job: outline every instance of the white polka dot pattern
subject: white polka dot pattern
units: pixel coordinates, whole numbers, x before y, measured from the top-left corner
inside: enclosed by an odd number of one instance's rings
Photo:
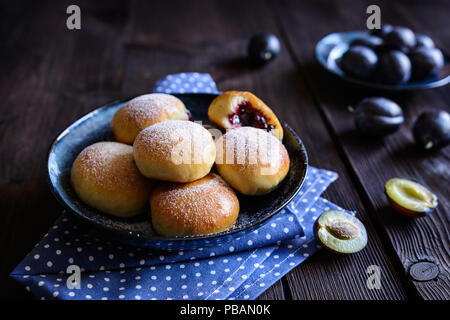
[[[111,234],[101,233],[92,226],[75,219],[69,213],[63,213],[52,228],[11,274],[13,278],[22,283],[24,287],[39,299],[72,299],[123,300],[178,299],[182,300],[201,299],[254,299],[293,268],[305,260],[320,248],[313,237],[313,225],[315,220],[322,212],[332,209],[346,211],[334,204],[318,196],[337,178],[337,173],[310,167],[304,186],[298,196],[282,211],[256,230],[222,245],[187,251],[158,252],[149,249],[132,246],[114,239]],[[215,84],[208,74],[190,73],[183,73],[168,76],[157,83],[155,91],[162,92],[217,92]],[[65,272],[70,264],[78,265],[82,269],[81,288],[69,289],[66,283],[70,275]]]
[[[194,73],[182,73],[169,75],[158,81],[153,92],[156,93],[164,93],[168,94],[177,93],[218,93],[215,82],[214,82],[209,74],[201,74],[196,72]]]

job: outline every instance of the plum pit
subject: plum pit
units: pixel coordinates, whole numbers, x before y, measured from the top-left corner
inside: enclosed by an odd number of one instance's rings
[[[367,234],[364,225],[356,217],[344,212],[332,210],[323,213],[316,222],[315,229],[316,236],[322,246],[332,252],[348,254],[357,252],[363,249],[367,243]]]
[[[349,222],[343,221],[333,221],[328,227],[327,225],[328,232],[329,232],[335,237],[342,240],[348,240],[356,238],[359,234],[359,229],[353,224]]]

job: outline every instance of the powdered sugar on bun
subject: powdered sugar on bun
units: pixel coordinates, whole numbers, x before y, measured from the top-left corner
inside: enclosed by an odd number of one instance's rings
[[[174,96],[166,94],[155,93],[153,94],[148,94],[137,97],[131,100],[119,109],[114,116],[111,125],[111,129],[117,141],[125,143],[132,144],[138,133],[150,125],[168,120],[188,120],[188,115],[185,106],[181,100]]]
[[[175,182],[189,182],[203,177],[208,174],[215,160],[216,148],[211,134],[199,124],[190,121],[172,120],[158,123],[143,130],[137,137],[134,144],[134,157],[139,170],[146,176],[150,178]]]
[[[239,127],[228,131],[225,135],[218,139],[216,143],[216,167],[223,178],[233,187],[242,193],[248,195],[268,193],[280,183],[285,177],[289,169],[289,156],[285,147],[276,137],[263,130],[250,127]]]
[[[86,148],[79,154],[74,162],[71,172],[71,182],[77,194],[83,202],[97,209],[110,214],[121,217],[128,217],[140,213],[145,206],[150,192],[150,181],[143,177],[138,170],[133,159],[133,152],[132,147],[124,144],[113,142],[99,142]]]
[[[282,164],[281,159],[285,150],[284,146],[273,135],[267,134],[263,130],[250,127],[242,127],[230,130],[217,142],[217,147],[216,164],[235,164],[241,170],[258,169],[262,171],[269,169],[276,172]]]
[[[186,184],[164,183],[158,186],[153,192],[150,198],[152,221],[155,229],[159,234],[167,236],[179,236],[208,234],[223,231],[230,228],[235,224],[239,211],[239,202],[234,192],[222,178],[215,174],[210,174],[199,180]]]

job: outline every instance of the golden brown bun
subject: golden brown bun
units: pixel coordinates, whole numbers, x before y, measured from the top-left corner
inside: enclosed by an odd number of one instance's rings
[[[145,208],[150,192],[150,181],[143,177],[138,170],[133,159],[133,149],[131,146],[114,142],[99,142],[86,148],[78,155],[73,164],[71,172],[71,180],[73,188],[81,200],[85,203],[103,212],[122,218],[129,217],[139,214]]]
[[[150,199],[152,222],[157,233],[161,235],[171,237],[176,236],[199,235],[214,233],[230,229],[235,225],[239,212],[239,202],[234,192],[221,177],[212,173],[201,179],[187,184],[163,183],[156,187],[152,193]]]
[[[174,182],[189,182],[194,181],[203,177],[209,173],[215,160],[216,151],[215,144],[211,135],[208,131],[200,125],[190,121],[171,120],[155,124],[143,130],[137,137],[134,143],[134,159],[141,173],[145,176],[149,178]]]
[[[229,129],[244,126],[250,126],[266,130],[274,135],[282,142],[283,136],[283,129],[278,119],[271,109],[262,101],[250,92],[232,91],[228,91],[215,98],[210,105],[208,112],[208,116],[211,122],[212,122],[224,129]]]
[[[282,143],[272,135],[263,130],[250,127],[241,127],[230,130],[224,135],[217,140],[216,145],[217,150],[216,161],[216,167],[220,175],[234,188],[243,194],[248,195],[257,195],[266,194],[273,190],[286,176],[289,170],[290,162],[288,152]]]
[[[131,100],[119,109],[114,116],[111,125],[111,130],[113,133],[116,141],[125,143],[132,144],[140,131],[153,124],[169,120],[188,120],[188,114],[184,104],[181,100],[174,96],[166,94],[155,93],[153,94],[141,95]]]

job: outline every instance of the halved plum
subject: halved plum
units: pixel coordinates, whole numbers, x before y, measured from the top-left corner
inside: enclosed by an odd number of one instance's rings
[[[325,248],[333,252],[346,254],[355,253],[363,249],[367,243],[367,233],[365,228],[359,219],[347,213],[340,211],[331,210],[323,213],[316,222],[315,227],[316,236],[321,245]]]
[[[415,182],[406,179],[394,178],[388,181],[385,186],[385,192],[392,207],[398,212],[404,215],[412,217],[421,217],[429,214],[438,206],[438,199],[436,195],[423,186]]]

